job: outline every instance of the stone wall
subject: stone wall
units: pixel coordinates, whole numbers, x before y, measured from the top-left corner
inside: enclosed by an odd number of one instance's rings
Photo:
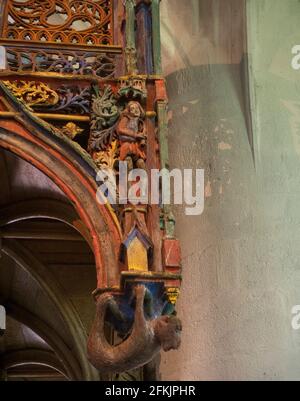
[[[204,213],[197,217],[185,216],[183,208],[176,206],[177,234],[182,243],[184,275],[182,293],[178,306],[179,315],[184,319],[183,343],[180,351],[163,355],[161,367],[163,380],[251,380],[300,379],[300,333],[291,328],[292,306],[300,303],[300,165],[300,72],[291,68],[291,48],[300,42],[299,26],[300,4],[297,0],[225,0],[162,0],[162,35],[164,70],[166,76],[170,101],[169,123],[171,167],[205,169],[205,188],[206,200]]]

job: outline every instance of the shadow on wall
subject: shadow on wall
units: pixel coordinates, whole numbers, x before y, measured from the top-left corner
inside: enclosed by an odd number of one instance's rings
[[[166,76],[174,71],[186,68],[195,65],[232,64],[239,64],[241,61],[246,48],[245,25],[245,0],[190,0],[186,3],[181,0],[164,0],[161,4],[161,22],[162,28],[161,32],[163,56],[163,69]]]
[[[181,241],[183,258],[183,285],[177,313],[184,319],[181,351],[162,356],[161,372],[164,380],[249,380],[300,379],[299,351],[299,334],[291,328],[291,307],[299,303],[300,218],[299,209],[300,165],[299,126],[299,75],[290,66],[290,50],[299,36],[298,28],[299,2],[275,0],[252,0],[248,2],[251,23],[248,27],[250,52],[252,56],[250,81],[253,92],[254,112],[255,166],[253,162],[253,138],[249,123],[250,115],[246,52],[242,37],[245,28],[243,2],[232,0],[200,0],[189,7],[177,0],[162,1],[163,21],[169,29],[163,32],[164,65],[170,102],[169,123],[170,168],[205,168],[205,207],[202,216],[187,217],[181,207],[175,208],[177,235]],[[198,4],[200,13],[207,13],[205,18],[196,18],[196,25],[192,21],[193,6]],[[198,31],[192,29],[199,24]]]
[[[215,125],[215,117],[220,114],[230,116],[230,105],[227,101],[218,102],[219,99],[226,100],[228,92],[228,86],[230,86],[230,92],[234,94],[238,104],[239,112],[243,117],[246,129],[251,153],[254,161],[253,134],[249,92],[248,67],[248,57],[245,55],[240,64],[230,65],[226,64],[220,65],[192,66],[172,73],[166,77],[169,101],[170,131],[173,127],[178,125],[182,119],[187,121],[185,125],[187,129],[191,128],[195,134],[199,128],[199,118],[206,125],[209,131],[211,125]],[[219,87],[216,92],[216,85]],[[182,135],[180,139],[185,138]],[[170,145],[172,148],[172,141]]]
[[[171,168],[199,168],[205,170],[205,209],[203,215],[191,218],[185,215],[182,206],[175,207],[177,234],[182,244],[183,260],[183,286],[178,308],[179,316],[183,317],[183,338],[181,351],[162,358],[162,370],[163,378],[174,380],[225,377],[224,366],[220,365],[219,354],[234,347],[230,337],[224,339],[217,322],[219,317],[224,322],[224,316],[220,316],[219,303],[216,299],[216,293],[224,297],[223,306],[228,308],[226,291],[233,286],[238,286],[239,265],[236,261],[237,255],[234,250],[244,228],[251,231],[253,226],[248,194],[251,189],[251,175],[254,171],[252,149],[249,143],[245,113],[246,106],[242,81],[242,68],[240,64],[232,65],[224,65],[194,66],[174,72],[167,77],[167,86],[169,99],[169,147]],[[230,307],[239,308],[241,301],[238,297],[230,300]],[[178,366],[176,372],[171,372],[169,366]],[[230,319],[224,324],[230,329]],[[249,182],[249,188],[242,183]],[[207,370],[216,369],[213,373]]]
[[[254,161],[252,117],[250,103],[247,47],[246,18],[246,4],[244,0],[189,0],[189,5],[179,0],[165,0],[161,6],[163,70],[167,76],[170,104],[172,109],[179,102],[186,108],[185,102],[196,102],[203,91],[209,96],[210,90],[216,80],[219,86],[223,84],[218,78],[219,71],[223,77],[226,71],[225,79],[230,81],[240,103],[240,109],[243,113],[251,152]]]

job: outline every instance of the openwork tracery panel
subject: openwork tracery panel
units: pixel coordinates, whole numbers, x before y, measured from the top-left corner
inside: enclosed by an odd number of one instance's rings
[[[3,28],[2,37],[7,39],[40,41],[49,42],[81,44],[82,45],[113,45],[113,0],[8,0],[5,11],[6,15],[6,22]]]
[[[67,50],[47,49],[47,51],[43,49],[30,48],[25,51],[21,48],[17,47],[10,47],[7,51],[7,67],[10,71],[21,72],[43,72],[66,73],[76,75],[94,75],[100,78],[109,78],[113,77],[115,70],[115,54],[98,53],[94,51],[89,52],[84,50],[76,50],[78,51]]]

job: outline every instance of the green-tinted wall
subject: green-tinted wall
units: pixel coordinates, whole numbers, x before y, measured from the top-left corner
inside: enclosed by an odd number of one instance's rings
[[[183,343],[180,351],[163,356],[162,371],[164,379],[259,379],[300,379],[300,333],[291,328],[291,308],[300,302],[300,73],[291,68],[292,47],[300,43],[300,2],[296,0],[248,0],[245,9],[243,0],[187,0],[164,0],[162,6],[163,58],[170,100],[170,153],[172,166],[184,168],[204,168],[206,175],[206,202],[203,216],[186,217],[182,208],[177,208],[177,234],[181,241],[183,250],[184,282],[178,310],[184,322]]]

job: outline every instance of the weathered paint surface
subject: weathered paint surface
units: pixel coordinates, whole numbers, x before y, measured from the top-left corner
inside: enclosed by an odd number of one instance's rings
[[[184,329],[181,350],[169,355],[162,355],[162,378],[171,380],[286,379],[300,379],[300,333],[291,328],[291,307],[300,303],[300,153],[299,136],[300,102],[300,71],[291,70],[291,48],[300,42],[299,24],[300,4],[297,0],[251,0],[247,2],[250,105],[246,110],[244,76],[240,63],[244,58],[245,41],[243,35],[245,24],[243,2],[234,0],[189,0],[189,6],[180,0],[163,0],[162,5],[162,25],[163,67],[167,77],[170,106],[169,142],[171,167],[188,168],[205,168],[206,202],[204,214],[198,217],[186,217],[182,208],[176,209],[177,233],[182,245],[184,276],[178,311],[183,318]],[[250,114],[252,107],[253,150],[250,145],[247,118]]]

